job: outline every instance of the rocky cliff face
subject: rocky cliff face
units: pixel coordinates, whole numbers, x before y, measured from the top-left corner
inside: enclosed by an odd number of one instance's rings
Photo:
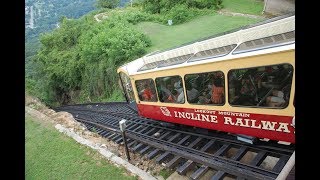
[[[27,38],[30,37],[35,37],[42,32],[46,32],[53,29],[57,27],[57,23],[62,16],[66,16],[68,18],[78,18],[83,15],[95,9],[94,4],[97,0],[38,0],[26,0],[25,5],[25,22],[26,34]]]
[[[32,29],[36,28],[39,22],[41,22],[41,19],[50,17],[51,12],[53,12],[54,5],[52,2],[48,4],[45,4],[45,0],[44,1],[40,0],[30,0],[26,2],[25,9],[25,25],[28,30],[28,28]]]
[[[44,24],[53,28],[56,27],[58,21],[61,16],[65,16],[68,18],[78,18],[83,15],[95,9],[94,5],[96,2],[96,0],[26,0],[25,7],[25,25],[26,29],[33,29],[38,28]],[[120,0],[119,6],[123,6],[131,0]]]

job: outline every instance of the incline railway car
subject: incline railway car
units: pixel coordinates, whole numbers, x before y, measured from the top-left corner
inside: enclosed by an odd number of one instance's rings
[[[295,143],[295,108],[294,104],[295,90],[295,15],[288,15],[275,18],[217,36],[165,51],[152,53],[119,67],[118,71],[125,96],[130,105],[136,109],[140,116],[157,120],[197,127],[228,132],[234,134],[286,142]]]

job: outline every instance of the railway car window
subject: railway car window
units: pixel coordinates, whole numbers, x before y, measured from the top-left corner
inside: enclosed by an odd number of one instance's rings
[[[284,108],[288,106],[292,81],[293,73],[293,66],[289,64],[280,64],[276,65],[259,67],[255,67],[244,69],[240,69],[230,70],[228,74],[228,78],[229,90],[228,89],[229,97],[229,102],[231,105],[240,106],[263,107],[280,108]]]
[[[136,86],[138,93],[139,99],[142,101],[147,101],[154,102],[158,101],[157,97],[154,83],[153,79],[150,78],[150,79],[139,80],[135,81]]]
[[[197,52],[194,56],[189,59],[188,62],[192,62],[214,57],[220,57],[229,54],[236,46],[236,44],[232,44],[232,45],[225,46],[212,49],[205,50]]]
[[[226,102],[225,101],[224,75],[223,72],[219,71],[214,71],[216,72],[201,73],[197,74],[189,74],[185,76],[185,79],[187,99],[189,103],[199,104],[204,105],[204,104],[209,105],[222,105]]]
[[[237,54],[252,51],[257,50],[274,47],[288,44],[296,42],[295,41],[295,31],[290,31],[292,32],[281,33],[283,34],[278,34],[271,36],[252,40],[241,43],[233,52],[233,54]]]
[[[122,85],[124,89],[125,96],[126,96],[129,102],[131,102],[135,101],[132,87],[129,77],[125,74],[121,72],[120,71],[120,76],[122,84]]]
[[[183,103],[185,102],[184,97],[184,91],[182,82],[182,78],[179,76],[167,76],[169,77],[165,77],[157,78],[155,79],[158,93],[159,100],[162,102],[173,103]]]

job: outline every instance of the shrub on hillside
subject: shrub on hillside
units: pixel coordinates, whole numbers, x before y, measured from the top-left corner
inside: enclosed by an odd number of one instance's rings
[[[208,9],[213,8],[217,9],[221,9],[222,7],[222,0],[187,0],[186,2],[189,8],[194,8],[203,9],[207,8]]]
[[[170,19],[173,20],[173,24],[179,24],[185,22],[190,19],[197,15],[196,14],[195,11],[192,11],[188,9],[186,5],[182,4],[181,4],[174,6],[171,10],[167,12],[167,14],[165,16],[166,21]]]
[[[81,89],[87,91],[90,97],[97,97],[101,96],[106,97],[110,97],[112,93],[117,87],[117,81],[118,77],[116,71],[117,67],[124,63],[140,57],[146,52],[144,48],[150,46],[151,42],[149,38],[129,25],[122,22],[116,21],[113,19],[90,30],[82,36],[79,45],[81,49],[80,55],[85,64],[85,69],[83,73],[82,85]]]
[[[176,6],[179,5],[183,5],[185,4],[189,7],[187,8],[207,9],[213,9],[213,8],[217,10],[222,8],[222,0],[145,0],[140,3],[143,9],[143,10],[149,13],[156,14],[162,14],[166,13]]]
[[[119,5],[120,1],[121,0],[97,0],[96,5],[98,8],[107,8],[111,9],[115,8]]]
[[[151,14],[145,12],[134,10],[130,10],[132,11],[128,11],[120,13],[115,14],[115,16],[111,18],[118,18],[118,20],[125,20],[129,22],[129,23],[136,24],[140,22],[147,21],[153,21],[153,20],[152,16],[150,16]]]

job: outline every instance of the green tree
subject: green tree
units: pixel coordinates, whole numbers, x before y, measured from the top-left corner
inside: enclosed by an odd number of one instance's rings
[[[142,4],[142,6],[146,12],[149,12],[153,14],[157,13],[159,14],[161,9],[160,2],[162,0],[145,0]]]
[[[81,73],[83,68],[83,64],[80,60],[79,50],[77,45],[78,43],[78,39],[82,32],[86,30],[90,25],[84,20],[74,20],[70,19],[62,18],[60,22],[61,23],[60,28],[55,29],[52,33],[45,34],[40,37],[40,41],[42,45],[38,53],[35,58],[35,63],[39,66],[38,72],[40,76],[40,81],[45,83],[41,84],[46,93],[40,98],[49,104],[56,102],[58,102],[61,104],[66,104],[70,102],[70,92],[79,89],[81,84]]]
[[[123,63],[128,62],[141,56],[146,53],[145,48],[151,45],[150,40],[143,34],[139,32],[122,20],[117,18],[111,20],[104,24],[99,24],[92,28],[84,34],[82,36],[79,43],[81,60],[85,63],[85,68],[83,72],[82,87],[81,89],[88,93],[88,97],[110,97],[118,87],[117,81],[118,77],[116,71],[117,67]]]
[[[119,7],[120,0],[97,0],[97,2],[96,6],[99,8],[107,8],[112,9],[117,7],[118,5]]]
[[[173,8],[180,5],[187,5],[189,9],[190,8],[204,9],[205,8],[209,9],[212,8],[217,9],[221,9],[222,7],[222,0],[145,0],[141,2],[143,9],[147,12],[154,14],[159,14],[166,13],[172,9]]]
[[[116,71],[117,67],[124,63],[140,57],[146,53],[146,47],[150,46],[151,42],[145,35],[135,30],[128,21],[136,22],[144,19],[146,15],[136,14],[134,19],[120,16],[109,17],[107,21],[99,23],[93,21],[93,15],[90,17],[84,17],[76,20],[63,17],[60,20],[60,27],[49,33],[42,35],[40,39],[41,45],[40,50],[35,57],[34,64],[30,64],[37,68],[37,79],[26,79],[26,87],[33,95],[36,90],[41,93],[38,97],[49,105],[53,106],[57,105],[83,102],[89,100],[102,101],[111,97],[119,97],[117,80],[118,78]]]

